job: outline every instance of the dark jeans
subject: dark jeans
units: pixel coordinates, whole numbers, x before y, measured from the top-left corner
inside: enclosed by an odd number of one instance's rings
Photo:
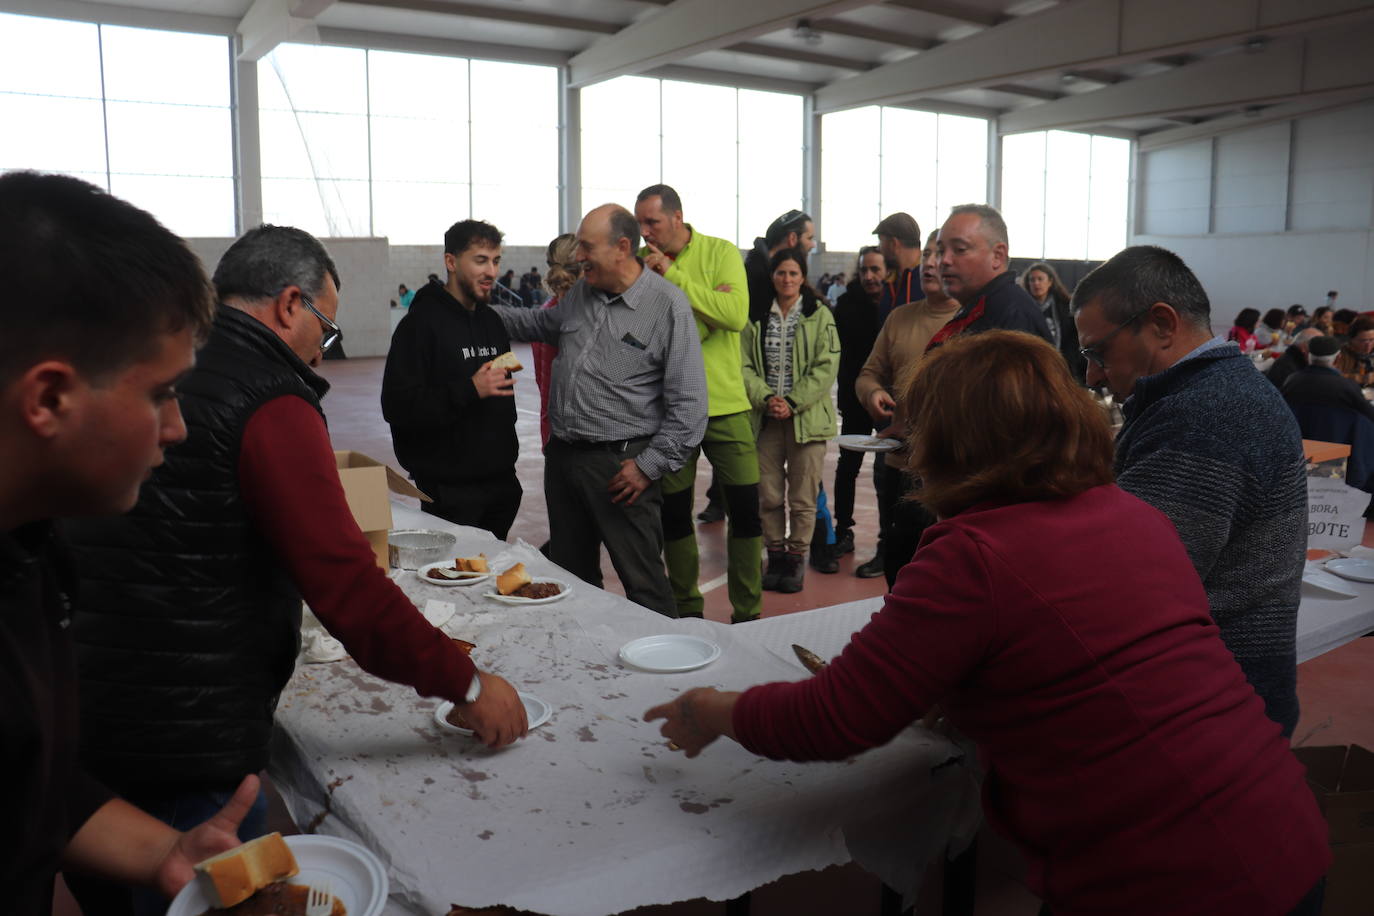
[[[72,873],[64,873],[64,878],[73,896],[87,916],[163,916],[171,902],[154,890],[137,888]],[[125,799],[154,817],[182,831],[196,827],[217,813],[232,796],[232,790],[220,791],[191,791],[173,794],[138,792],[123,794]],[[239,828],[238,835],[242,842],[266,834],[267,802],[265,793],[261,792]]]
[[[417,480],[416,485],[434,499],[432,503],[421,502],[421,510],[457,524],[480,528],[492,532],[498,539],[505,540],[518,511],[523,493],[520,483],[512,470],[512,474],[459,483],[444,483]]]
[[[600,550],[604,543],[629,600],[670,617],[677,617],[676,604],[662,559],[664,540],[661,518],[662,494],[660,483],[655,480],[630,506],[624,501],[614,504],[606,486],[620,470],[622,461],[633,458],[648,444],[646,439],[617,452],[600,449],[579,449],[551,437],[546,448],[544,487],[550,530],[549,558],[555,563],[594,586],[602,586]]]
[[[834,498],[834,527],[841,532],[852,529],[855,523],[853,516],[857,478],[864,460],[865,452],[840,449],[837,458],[833,490]],[[841,434],[871,434],[874,429],[871,419],[865,412],[858,415],[843,414],[840,429]]]
[[[935,518],[922,504],[906,498],[915,485],[915,480],[902,471],[889,465],[884,467],[883,486],[880,492],[880,501],[887,500],[889,508],[883,536],[884,548],[884,570],[889,589],[892,588],[901,569],[910,562],[925,529],[935,523]]]

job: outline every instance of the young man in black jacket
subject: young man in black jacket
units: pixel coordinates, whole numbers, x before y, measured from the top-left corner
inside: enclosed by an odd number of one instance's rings
[[[422,287],[394,333],[385,368],[381,397],[384,418],[390,423],[396,458],[434,502],[422,505],[423,510],[456,523],[487,529],[504,540],[518,511],[523,491],[514,471],[518,452],[511,373],[492,366],[493,360],[510,349],[510,338],[489,302],[501,259],[502,234],[492,224],[468,219],[451,226],[444,238],[447,283]]]

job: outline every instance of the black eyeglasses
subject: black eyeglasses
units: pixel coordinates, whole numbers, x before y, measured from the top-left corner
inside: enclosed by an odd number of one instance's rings
[[[309,297],[302,293],[301,300],[308,310],[316,316],[322,325],[323,334],[320,345],[321,354],[326,353],[329,349],[340,341],[343,335],[340,326],[319,311]]]
[[[1113,338],[1123,330],[1150,312],[1150,307],[1137,312],[1110,332],[1100,341],[1093,346],[1080,348],[1080,352],[1083,357],[1101,369],[1107,369],[1104,355],[1106,347]]]

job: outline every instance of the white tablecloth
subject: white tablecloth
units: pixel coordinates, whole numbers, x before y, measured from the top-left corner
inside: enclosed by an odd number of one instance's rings
[[[271,771],[298,825],[356,840],[380,855],[392,880],[390,913],[444,914],[452,903],[475,907],[499,903],[558,916],[602,916],[639,906],[702,897],[726,900],[785,875],[854,860],[898,889],[913,891],[926,864],[954,838],[960,844],[977,826],[977,788],[957,748],[945,737],[911,728],[885,747],[844,763],[799,765],[762,760],[724,739],[692,761],[667,750],[655,724],[641,722],[643,710],[695,685],[734,687],[808,677],[789,649],[795,641],[826,657],[836,655],[876,606],[865,601],[732,627],[704,621],[673,621],[572,579],[527,545],[508,547],[480,530],[453,526],[396,505],[396,526],[444,528],[458,535],[457,555],[502,551],[534,572],[575,581],[573,594],[550,605],[513,607],[482,597],[489,586],[439,587],[402,572],[396,580],[422,609],[429,598],[453,602],[458,611],[443,629],[477,644],[474,660],[553,705],[553,719],[510,748],[491,752],[470,739],[440,733],[433,720],[436,703],[362,673],[351,660],[301,667],[281,697]],[[705,669],[677,675],[650,674],[622,666],[616,653],[630,638],[672,632],[701,634],[722,646],[723,656]]]

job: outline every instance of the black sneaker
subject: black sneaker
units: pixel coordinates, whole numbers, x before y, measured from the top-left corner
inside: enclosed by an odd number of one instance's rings
[[[836,541],[832,548],[834,556],[837,557],[854,552],[854,540],[852,530],[846,529],[842,531],[837,531],[836,537]]]
[[[885,576],[884,557],[880,551],[872,559],[861,565],[855,568],[854,573],[856,577],[868,579]]]
[[[768,550],[767,555],[767,563],[762,579],[762,590],[777,591],[780,577],[787,571],[786,552],[781,550]]]
[[[725,511],[722,505],[715,501],[710,501],[704,510],[697,515],[698,522],[703,523],[712,523],[722,521],[725,517]]]
[[[783,558],[784,570],[777,583],[776,590],[781,593],[795,593],[801,591],[803,587],[804,573],[806,563],[803,555],[798,553],[786,553]]]

